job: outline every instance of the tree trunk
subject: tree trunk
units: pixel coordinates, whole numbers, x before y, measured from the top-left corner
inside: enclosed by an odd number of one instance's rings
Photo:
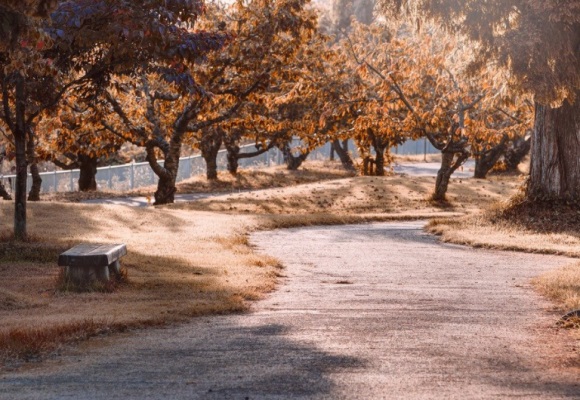
[[[375,161],[372,157],[368,156],[367,156],[363,158],[363,167],[362,172],[363,176],[370,176],[374,175],[374,169]]]
[[[217,180],[218,178],[217,151],[215,154],[212,152],[203,156],[206,163],[206,178],[209,180]]]
[[[455,153],[451,152],[442,152],[442,156],[441,167],[437,174],[435,189],[431,199],[437,201],[446,201],[446,194],[451,176],[467,159],[469,156],[468,152],[458,153],[458,158],[454,162]]]
[[[176,188],[175,183],[175,177],[168,174],[166,175],[159,176],[159,179],[156,192],[154,194],[154,198],[155,200],[154,205],[170,204],[174,203],[175,197]]]
[[[495,164],[494,162],[491,166],[487,162],[482,159],[484,158],[476,158],[475,160],[475,164],[474,173],[473,177],[477,179],[486,179],[488,173]]]
[[[0,197],[1,197],[5,200],[12,200],[12,198],[8,192],[7,191],[2,182],[0,182]]]
[[[156,192],[154,194],[155,201],[154,205],[170,204],[175,202],[176,181],[179,165],[179,161],[183,132],[180,131],[173,134],[170,143],[163,142],[161,151],[162,150],[165,158],[163,167],[157,161],[155,150],[161,141],[153,141],[147,144],[146,148],[147,154],[146,158],[152,169],[159,179]]]
[[[385,147],[375,146],[375,150],[376,154],[375,159],[375,175],[378,176],[385,176]]]
[[[78,182],[79,191],[84,192],[93,191],[97,191],[97,185],[96,178],[97,170],[98,158],[89,156],[90,155],[78,154],[78,162],[80,170],[80,174]]]
[[[281,148],[284,157],[284,161],[288,170],[294,171],[298,169],[306,159],[308,156],[309,152],[304,153],[300,153],[298,156],[294,156],[291,150],[290,145],[287,141]]]
[[[27,237],[27,222],[26,218],[27,204],[26,191],[27,193],[27,164],[25,146],[26,148],[25,132],[20,133],[18,128],[14,133],[16,164],[16,174],[15,191],[14,195],[15,199],[14,230],[14,235],[17,240],[25,240]]]
[[[14,223],[14,235],[16,240],[27,240],[27,200],[26,196],[27,188],[27,168],[26,145],[27,133],[25,117],[26,95],[25,91],[24,78],[20,75],[16,78],[15,93],[16,102],[15,106],[16,110],[14,131],[13,132],[15,149],[16,165],[15,200]]]
[[[451,167],[453,162],[454,154],[452,153],[442,153],[442,157],[441,166],[437,174],[436,184],[434,193],[431,199],[438,201],[445,201],[448,188],[449,181],[452,174]]]
[[[42,180],[36,160],[35,160],[30,163],[30,171],[32,178],[32,183],[31,188],[28,195],[28,201],[40,201],[40,193],[42,185]]]
[[[501,156],[506,150],[507,136],[503,136],[502,141],[495,146],[487,151],[483,152],[476,157],[475,160],[474,178],[481,179],[485,179],[488,173],[495,165],[498,161]]]
[[[559,200],[572,201],[580,205],[580,93],[577,93],[578,97],[574,105],[567,101],[560,108],[551,108],[536,103],[536,110],[534,132],[532,140],[530,178],[527,193],[528,200]]]
[[[239,164],[239,159],[238,157],[240,152],[240,148],[237,144],[229,143],[226,141],[224,141],[226,147],[227,153],[227,169],[230,174],[234,176],[237,175]]]
[[[206,178],[209,180],[217,180],[218,176],[218,172],[217,159],[218,153],[223,141],[223,136],[222,132],[217,129],[213,130],[209,133],[203,135],[200,146],[202,155],[206,163]]]
[[[28,162],[30,166],[30,171],[32,178],[32,183],[31,188],[28,195],[28,201],[40,201],[40,194],[42,183],[42,179],[40,176],[37,160],[35,148],[35,144],[33,131],[29,129],[28,136],[28,140],[26,152],[27,152]]]
[[[334,140],[332,143],[332,148],[336,153],[341,161],[342,165],[345,170],[354,172],[356,170],[353,161],[348,152],[348,140],[343,141],[342,143],[338,140]]]
[[[504,159],[506,171],[516,171],[519,165],[525,157],[529,154],[531,147],[531,137],[527,139],[521,137],[514,140],[511,146],[507,148],[504,155]]]
[[[244,159],[256,157],[268,152],[272,148],[273,148],[276,142],[272,141],[265,147],[260,144],[256,145],[257,150],[250,152],[245,152],[241,153],[240,148],[238,144],[238,140],[232,141],[227,139],[227,136],[224,135],[224,143],[227,150],[227,157],[228,163],[227,168],[230,173],[235,176],[237,173],[238,168],[240,159]]]
[[[159,179],[157,189],[154,195],[155,200],[154,205],[170,204],[175,202],[176,180],[179,164],[179,159],[181,144],[181,140],[177,145],[172,142],[171,146],[174,150],[170,150],[165,156],[164,165],[164,173],[159,175],[158,174]],[[177,151],[173,148],[177,146]]]

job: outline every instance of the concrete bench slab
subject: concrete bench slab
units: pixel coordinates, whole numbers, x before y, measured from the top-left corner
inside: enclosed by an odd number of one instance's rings
[[[126,244],[96,244],[82,243],[66,251],[59,256],[57,265],[65,267],[65,275],[69,278],[79,283],[89,283],[95,280],[99,280],[105,282],[109,280],[110,274],[120,274],[120,266],[119,259],[123,256],[127,254]]]

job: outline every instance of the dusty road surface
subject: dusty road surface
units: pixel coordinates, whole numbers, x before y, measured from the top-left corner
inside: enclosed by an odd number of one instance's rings
[[[441,167],[441,162],[405,162],[394,163],[393,168],[395,173],[408,175],[411,176],[437,176],[437,172]],[[453,173],[452,178],[469,178],[473,177],[474,173],[475,161],[469,160],[459,169]]]
[[[555,320],[542,310],[548,306],[529,287],[528,279],[543,271],[568,262],[564,258],[516,253],[476,250],[439,243],[421,230],[419,222],[312,228],[259,233],[252,241],[263,250],[281,259],[288,267],[279,289],[265,300],[257,303],[250,314],[196,319],[187,325],[95,340],[34,367],[0,376],[0,399],[401,399],[580,399],[579,377],[567,366],[556,367],[567,334],[543,329]]]

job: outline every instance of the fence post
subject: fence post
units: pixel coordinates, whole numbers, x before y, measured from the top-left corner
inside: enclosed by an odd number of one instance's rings
[[[73,192],[74,190],[74,184],[73,175],[73,171],[71,168],[70,173],[70,191]]]
[[[57,179],[57,171],[55,166],[54,175],[54,191],[57,192],[58,192]]]
[[[112,176],[111,165],[109,165],[108,168],[108,183],[109,189],[112,189]]]
[[[131,190],[135,189],[134,188],[135,178],[135,169],[134,160],[132,160],[131,165],[131,171],[130,182]]]

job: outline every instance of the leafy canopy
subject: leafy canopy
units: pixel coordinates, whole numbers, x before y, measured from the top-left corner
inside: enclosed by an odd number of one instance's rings
[[[473,67],[481,66],[490,60],[495,60],[501,66],[507,67],[512,73],[513,81],[520,89],[533,93],[538,101],[545,103],[558,103],[566,99],[574,100],[580,87],[580,2],[575,0],[379,0],[380,7],[389,15],[406,15],[419,22],[433,18],[453,33],[462,33],[480,45]]]

